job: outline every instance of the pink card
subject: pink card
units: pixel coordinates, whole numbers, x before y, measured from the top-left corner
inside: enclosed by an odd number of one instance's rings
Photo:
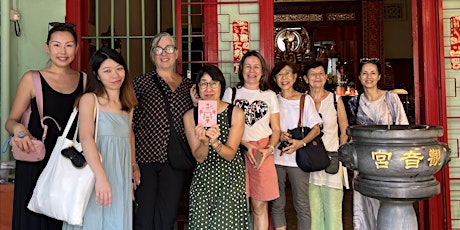
[[[217,124],[217,101],[213,100],[199,100],[198,103],[198,124],[200,124],[204,126],[205,127],[210,127],[216,124]]]

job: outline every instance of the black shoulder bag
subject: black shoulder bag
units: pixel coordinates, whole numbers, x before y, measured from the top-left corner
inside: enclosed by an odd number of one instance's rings
[[[184,142],[178,134],[175,129],[173,121],[173,117],[168,100],[166,93],[160,83],[158,79],[158,75],[153,76],[154,81],[164,98],[165,109],[166,111],[170,126],[170,135],[167,150],[169,164],[170,164],[172,168],[179,170],[189,170],[194,168],[196,164],[196,161],[192,154],[191,150],[188,143]]]
[[[304,146],[296,150],[296,162],[299,168],[306,172],[310,172],[319,171],[327,168],[330,164],[330,159],[328,155],[322,140],[322,132],[311,141]],[[306,136],[307,136],[311,129],[308,127],[302,127],[302,116],[304,107],[305,95],[302,95],[300,101],[300,110],[298,123],[298,127],[294,129],[288,131],[292,136],[293,139],[302,140]]]

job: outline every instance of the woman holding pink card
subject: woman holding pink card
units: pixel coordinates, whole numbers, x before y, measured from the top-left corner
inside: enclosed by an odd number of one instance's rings
[[[221,100],[226,84],[223,74],[216,66],[206,65],[198,72],[196,88],[199,96],[198,108],[190,109],[184,116],[185,133],[193,155],[198,163],[194,171],[190,192],[189,219],[189,229],[200,229],[204,227],[208,229],[249,229],[248,212],[246,203],[245,180],[245,169],[244,162],[238,147],[244,131],[244,112],[239,108]]]

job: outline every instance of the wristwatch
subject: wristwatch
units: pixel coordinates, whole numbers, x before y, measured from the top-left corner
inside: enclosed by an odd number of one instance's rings
[[[304,148],[307,144],[303,139],[301,140],[303,143]]]
[[[267,145],[266,148],[271,148],[272,149],[272,153],[270,154],[274,154],[275,149],[274,146],[270,145]]]

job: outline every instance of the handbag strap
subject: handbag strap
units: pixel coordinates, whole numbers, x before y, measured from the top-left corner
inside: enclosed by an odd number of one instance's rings
[[[163,96],[164,104],[165,104],[165,108],[170,125],[170,130],[175,132],[175,129],[174,124],[172,118],[172,113],[170,109],[170,106],[168,102],[168,98],[165,91],[164,90],[158,79],[158,74],[154,75],[156,76],[153,76],[154,83],[155,83],[158,89]]]
[[[37,107],[38,109],[40,120],[42,120],[43,116],[43,101],[42,88],[40,76],[39,72],[37,70],[33,70],[32,73],[33,84],[35,93]],[[24,112],[22,117],[21,122],[27,129],[30,118],[31,110],[31,106],[30,104]]]
[[[98,100],[96,94],[93,94],[95,98],[95,106],[93,114],[95,122],[94,138],[95,142],[97,142],[98,130],[99,118],[99,114],[100,110]]]
[[[302,118],[304,107],[305,99],[306,95],[304,94],[302,94],[300,99],[299,114],[298,127],[302,127]]]
[[[236,87],[232,87],[231,90],[232,88],[232,94],[231,103],[229,104],[234,104],[234,102],[236,95],[236,91],[237,91]]]
[[[68,120],[64,130],[62,136],[66,137],[67,136],[72,125],[74,121],[77,116],[78,112],[78,107],[74,107],[74,108]],[[76,134],[78,131],[78,124],[75,132]]]
[[[99,109],[100,111],[98,100],[97,101],[97,96],[94,94],[93,94],[95,98],[95,105],[93,114],[95,122],[94,137],[96,143],[97,139],[98,127],[99,119]],[[71,115],[69,118],[63,133],[62,136],[66,137],[67,136],[74,121],[77,116],[78,112],[78,108],[79,107],[75,106]],[[78,135],[79,125],[79,120],[77,117],[77,121],[76,130],[75,129],[73,140],[76,140]]]
[[[41,121],[43,118],[43,98],[41,81],[40,76],[38,71],[32,71],[33,80],[35,92],[36,100],[37,105],[39,114]]]
[[[56,125],[60,132],[61,128],[57,121],[53,118],[49,116],[43,116],[43,96],[41,80],[39,71],[35,70],[34,70],[30,72],[32,73],[32,75],[36,101],[37,106],[41,125],[43,129],[42,139],[40,140],[45,141],[47,133],[48,127],[48,126],[44,124],[44,120],[49,119],[51,119]],[[21,123],[27,128],[30,120],[31,110],[31,105],[29,105],[26,110],[25,110],[21,119]]]

